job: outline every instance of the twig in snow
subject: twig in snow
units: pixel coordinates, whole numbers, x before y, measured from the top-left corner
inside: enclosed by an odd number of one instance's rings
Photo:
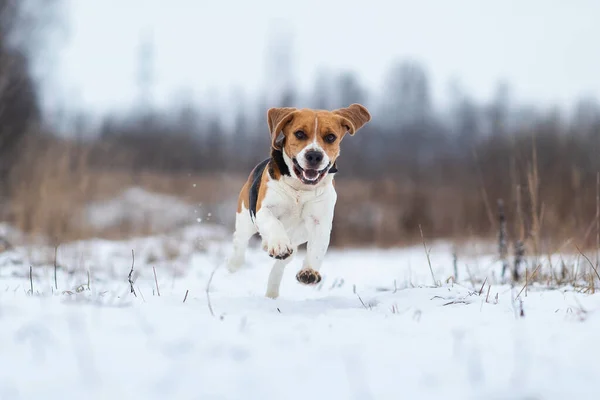
[[[329,290],[331,290],[335,288],[338,282],[338,278],[336,278],[332,284]]]
[[[189,292],[189,290],[186,290],[185,297],[184,295],[183,303],[185,303]]]
[[[464,300],[455,300],[448,302],[442,305],[445,306],[446,306],[454,304],[470,304]]]
[[[520,317],[525,317],[524,309],[523,307],[523,303],[522,299],[519,299],[519,305],[520,311],[519,313]]]
[[[159,284],[158,286],[158,284],[156,272],[155,268],[153,265],[153,269],[155,281],[157,293],[160,298]]]
[[[527,271],[526,272],[526,280],[525,284],[516,297],[516,299],[519,298],[519,297],[524,290],[526,291],[526,296],[527,296],[527,289],[532,279],[534,278],[538,271],[541,266],[541,264],[538,264],[531,276],[528,276]]]
[[[207,283],[206,289],[207,303],[210,313],[214,318],[215,315],[212,306],[209,292],[210,286],[211,283],[215,273],[219,266],[219,264],[217,264],[217,265],[213,270],[211,274]]]
[[[134,271],[134,264],[135,260],[134,251],[132,248],[132,264],[131,269],[128,276],[128,281],[130,285],[130,293],[133,293],[136,298],[137,296],[137,295],[134,289],[132,277],[132,275]]]
[[[29,272],[30,278],[30,287],[31,295],[35,294],[34,293],[34,290],[32,276],[32,267],[30,264],[30,274]]]
[[[486,297],[486,303],[490,302],[489,301],[489,294],[491,289],[491,285],[488,285],[488,289]]]
[[[367,306],[363,301],[359,294],[357,292],[356,294],[359,300],[363,306],[364,308],[369,310],[371,309],[370,306],[368,308]]]
[[[438,286],[437,282],[435,278],[430,259],[429,252],[427,249],[423,233],[422,229],[420,224],[419,223],[419,227],[422,240],[428,263],[432,278],[434,286]]]
[[[487,277],[486,277],[478,293],[481,296],[482,293],[485,285],[487,281]]]
[[[143,293],[139,287],[139,286],[137,287],[139,294],[140,292],[140,295],[143,301],[145,302],[145,298],[143,294]]]

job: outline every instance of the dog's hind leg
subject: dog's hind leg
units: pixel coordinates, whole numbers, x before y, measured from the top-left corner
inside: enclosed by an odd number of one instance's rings
[[[279,290],[285,268],[292,260],[297,252],[296,247],[290,256],[283,260],[277,260],[274,264],[269,275],[267,286],[266,297],[274,299],[279,296]]]
[[[251,219],[249,212],[246,208],[242,207],[240,212],[236,213],[235,227],[235,231],[233,235],[233,244],[232,252],[227,262],[227,267],[230,272],[236,272],[245,263],[245,255],[249,240],[257,231],[255,226]]]

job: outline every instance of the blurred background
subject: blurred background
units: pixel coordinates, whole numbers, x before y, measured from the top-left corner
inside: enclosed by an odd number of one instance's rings
[[[238,192],[253,166],[268,156],[270,142],[266,119],[267,109],[274,106],[337,108],[357,102],[367,106],[374,119],[354,137],[344,139],[336,184],[339,196],[332,236],[332,246],[401,246],[421,239],[421,230],[427,238],[495,238],[500,223],[498,201],[502,199],[509,240],[537,240],[550,246],[571,238],[587,244],[596,217],[597,174],[600,169],[600,54],[597,50],[599,4],[596,0],[565,2],[543,0],[490,2],[475,1],[306,1],[291,3],[267,0],[220,2],[189,0],[0,0],[0,220],[32,237],[43,237],[55,243],[92,237],[117,238],[172,230],[183,225],[212,222],[231,230]]]

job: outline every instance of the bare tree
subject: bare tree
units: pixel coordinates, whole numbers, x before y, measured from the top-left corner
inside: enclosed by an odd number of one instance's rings
[[[416,122],[420,123],[431,117],[432,108],[429,81],[426,71],[420,63],[410,61],[395,64],[389,72],[386,84],[386,105],[385,110],[388,117],[392,119],[390,122],[397,126]]]

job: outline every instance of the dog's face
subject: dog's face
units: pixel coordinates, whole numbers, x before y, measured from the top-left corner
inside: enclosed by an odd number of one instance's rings
[[[271,134],[273,148],[282,150],[284,159],[293,177],[308,185],[316,185],[326,176],[340,154],[340,143],[347,132],[352,136],[372,118],[364,106],[357,104],[353,104],[349,107],[331,111],[307,109],[299,109],[287,107],[281,108],[271,108],[268,112],[268,121]],[[279,140],[282,133],[284,140]]]

